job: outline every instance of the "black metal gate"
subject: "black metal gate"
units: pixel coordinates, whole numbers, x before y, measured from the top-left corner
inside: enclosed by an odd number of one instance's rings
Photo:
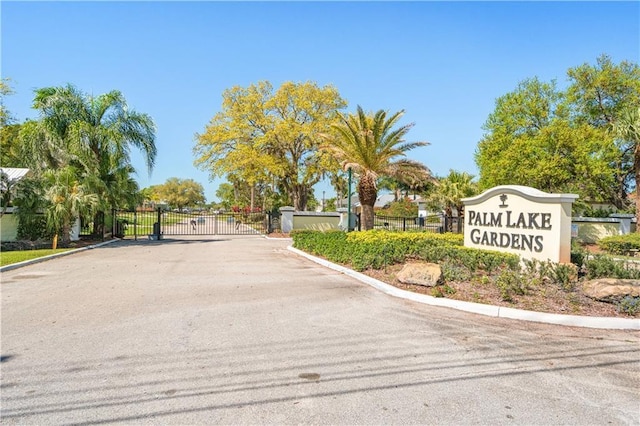
[[[162,210],[148,211],[136,210],[138,211],[119,211],[114,226],[114,235],[122,237],[139,237],[157,239],[163,236],[196,235],[255,235],[266,234],[274,231],[273,226],[278,222],[268,213],[205,212],[182,212]]]
[[[265,213],[200,213],[194,214],[168,211],[161,214],[161,231],[162,235],[249,235],[262,234],[266,233]]]

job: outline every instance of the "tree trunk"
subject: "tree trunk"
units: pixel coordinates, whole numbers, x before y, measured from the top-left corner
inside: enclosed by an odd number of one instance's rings
[[[450,206],[446,206],[445,211],[445,212],[447,227],[446,231],[448,232],[452,232],[452,210]]]
[[[250,194],[250,212],[252,213],[254,210],[255,192],[255,184],[253,184],[251,185]]]
[[[305,211],[307,207],[308,197],[308,188],[304,185],[299,184],[295,184],[292,188],[290,195],[294,205],[295,211]]]
[[[375,178],[373,174],[364,173],[358,184],[358,193],[359,199],[362,209],[361,222],[362,230],[369,230],[374,228],[374,207],[377,197],[377,191]]]
[[[104,222],[105,214],[103,211],[99,211],[94,215],[93,226],[93,236],[96,237],[103,238],[104,234]]]

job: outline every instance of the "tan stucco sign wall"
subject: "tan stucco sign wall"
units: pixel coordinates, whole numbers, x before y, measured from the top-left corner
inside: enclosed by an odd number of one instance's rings
[[[464,219],[464,246],[513,253],[527,259],[550,260],[556,262],[570,262],[571,227],[571,216],[572,204],[579,197],[574,194],[549,194],[530,187],[511,185],[495,187],[478,196],[462,200],[465,206]]]

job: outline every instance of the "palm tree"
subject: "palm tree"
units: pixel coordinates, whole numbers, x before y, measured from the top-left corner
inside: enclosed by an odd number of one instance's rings
[[[430,175],[428,168],[421,163],[403,158],[409,150],[429,144],[425,142],[405,142],[404,138],[414,124],[409,124],[393,129],[405,111],[400,111],[388,117],[386,111],[380,110],[373,115],[365,113],[359,105],[356,114],[343,115],[338,113],[339,123],[331,127],[337,132],[335,136],[325,136],[330,142],[322,148],[331,153],[341,164],[344,170],[352,169],[358,179],[357,189],[362,211],[362,229],[368,230],[373,228],[374,216],[373,208],[377,197],[377,181],[379,176],[399,177],[410,174],[420,174],[426,177]]]
[[[27,124],[23,133],[28,153],[32,155],[35,169],[43,170],[68,166],[72,166],[87,183],[86,189],[95,193],[100,201],[94,220],[94,234],[102,234],[102,229],[95,225],[103,223],[104,213],[109,209],[125,203],[132,197],[129,192],[135,189],[130,175],[134,172],[130,162],[130,153],[131,147],[137,148],[144,153],[149,174],[153,167],[157,153],[155,145],[155,125],[148,115],[138,113],[128,108],[123,96],[118,90],[94,97],[83,93],[71,85],[37,89],[33,106],[41,112],[40,122]]]
[[[98,205],[98,196],[89,192],[85,185],[81,184],[77,178],[76,172],[72,167],[68,166],[64,168],[56,170],[49,170],[44,173],[44,177],[47,188],[45,192],[45,199],[48,203],[46,211],[47,226],[54,235],[53,242],[53,248],[57,248],[58,234],[64,243],[70,241],[70,233],[73,222],[83,214],[90,214]]]
[[[615,135],[623,141],[629,144],[627,150],[633,154],[633,167],[636,185],[636,223],[640,225],[640,187],[637,182],[640,182],[640,107],[629,109],[622,112],[619,118],[614,122],[613,127]],[[640,232],[640,230],[637,226],[637,232]]]
[[[449,175],[439,180],[435,190],[428,199],[430,204],[437,208],[443,209],[448,220],[447,231],[452,232],[452,220],[451,222],[453,208],[456,209],[460,218],[464,217],[464,204],[461,200],[466,197],[470,197],[478,193],[478,187],[473,181],[474,176],[464,172],[459,172],[454,170],[450,170]]]

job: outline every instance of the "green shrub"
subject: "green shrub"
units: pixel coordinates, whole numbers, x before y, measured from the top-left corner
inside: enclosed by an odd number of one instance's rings
[[[472,277],[472,275],[468,268],[465,267],[450,261],[445,261],[441,266],[442,276],[445,282],[462,282],[470,280]]]
[[[640,297],[627,296],[617,303],[619,312],[622,312],[627,314],[633,316],[640,312]]]
[[[313,254],[320,255],[334,262],[351,264],[354,269],[359,270],[370,268],[380,269],[385,266],[404,262],[408,259],[418,259],[440,264],[448,260],[473,272],[480,269],[490,272],[503,265],[511,269],[516,269],[520,258],[516,255],[462,247],[463,237],[458,234],[437,234],[425,232],[398,232],[382,230],[376,230],[347,233],[336,231],[321,232],[303,230],[305,231],[294,231],[292,235],[295,247]]]
[[[603,278],[634,279],[640,279],[640,270],[635,267],[630,267],[626,261],[621,261],[613,258],[607,255],[594,255],[585,261],[586,275],[588,279]]]
[[[52,237],[52,233],[47,228],[46,219],[44,215],[20,215],[17,230],[17,238],[20,240],[24,240],[35,241],[41,239],[49,239]]]
[[[614,236],[606,237],[598,241],[598,246],[603,250],[611,254],[616,254],[623,255],[628,254],[630,250],[640,250],[640,233],[631,233],[626,235]]]
[[[580,269],[584,264],[584,262],[588,254],[584,248],[578,244],[572,241],[571,249],[570,258],[571,263],[575,264]]]
[[[572,263],[566,264],[555,263],[550,261],[541,261],[534,259],[529,260],[523,259],[523,277],[528,280],[530,285],[533,285],[544,282],[549,282],[555,284],[565,291],[569,292],[573,291],[575,285],[578,279],[578,267]]]
[[[577,282],[578,276],[578,271],[576,265],[571,263],[567,264],[557,264],[549,262],[551,265],[551,277],[554,283],[560,286],[563,290],[568,292],[573,291],[574,287]]]
[[[500,273],[496,278],[495,282],[501,294],[502,299],[505,301],[513,301],[513,295],[525,295],[527,290],[526,282],[518,271],[514,270],[506,269],[500,272]]]

